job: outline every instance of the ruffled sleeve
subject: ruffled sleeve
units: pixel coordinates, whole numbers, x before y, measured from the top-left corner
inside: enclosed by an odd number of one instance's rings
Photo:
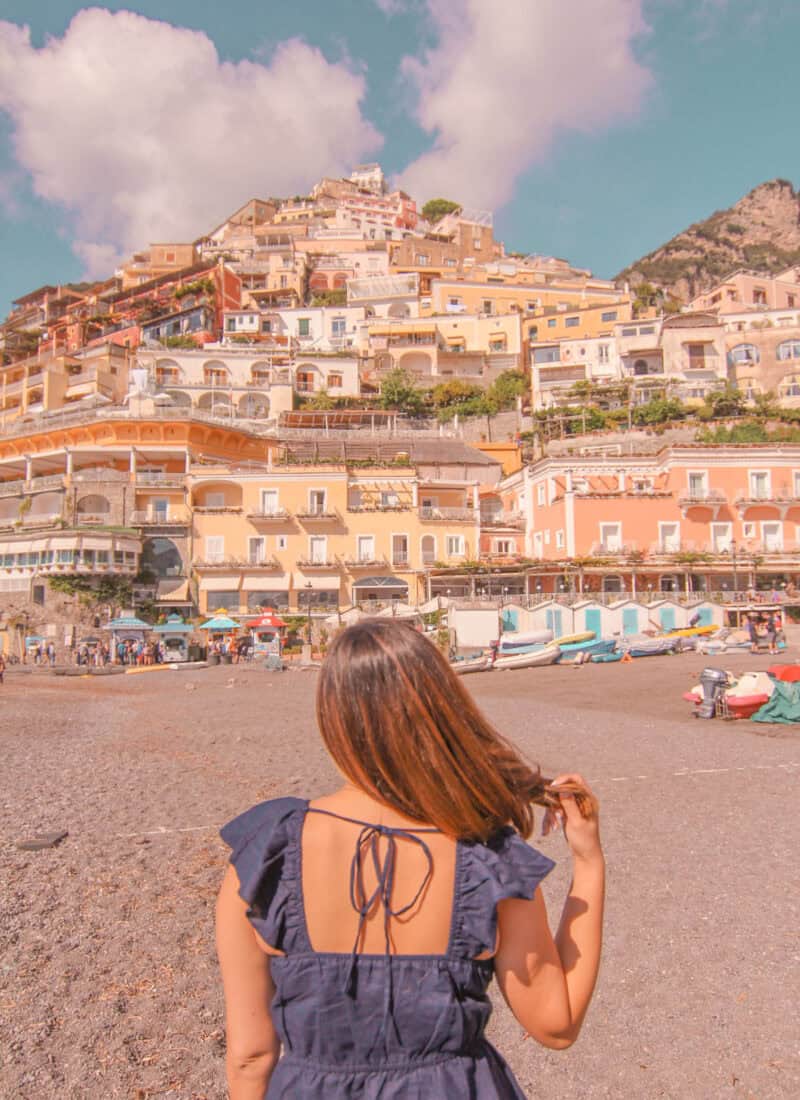
[[[304,923],[299,878],[299,834],[305,802],[296,798],[281,798],[258,804],[226,824],[220,831],[221,839],[232,849],[230,859],[239,879],[239,894],[248,905],[248,916],[253,926],[266,943],[279,950],[288,952],[302,945]]]
[[[529,845],[511,828],[503,829],[486,843],[464,843],[459,888],[459,909],[457,926],[454,937],[454,946],[470,958],[495,949],[497,928],[497,902],[508,898],[531,899],[538,885],[555,866],[553,861]]]

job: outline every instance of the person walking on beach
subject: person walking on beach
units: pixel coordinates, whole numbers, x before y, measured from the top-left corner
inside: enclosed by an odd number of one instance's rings
[[[491,726],[440,652],[421,633],[399,620],[365,619],[336,637],[318,675],[317,720],[323,742],[345,783],[333,793],[308,799],[286,797],[260,803],[225,825],[220,834],[233,851],[217,901],[217,947],[225,993],[228,1079],[230,1100],[346,1100],[365,1097],[524,1100],[524,1094],[503,1058],[483,1035],[492,1008],[485,991],[493,978],[524,1031],[549,1048],[564,1049],[578,1037],[594,990],[601,952],[604,874],[597,801],[577,773],[546,780]],[[524,841],[534,830],[533,802],[545,805],[544,832],[562,825],[572,857],[572,880],[555,937],[551,933],[539,884],[555,864]]]
[[[0,650],[0,685],[2,685],[4,681],[4,673],[6,668],[6,664],[4,655]]]
[[[775,614],[771,612],[767,615],[766,626],[766,632],[768,644],[768,652],[771,654],[778,654],[777,643],[777,638],[778,628]]]
[[[746,627],[750,642],[751,653],[758,653],[759,649],[758,644],[757,626],[755,618],[752,614],[747,617],[747,622]]]

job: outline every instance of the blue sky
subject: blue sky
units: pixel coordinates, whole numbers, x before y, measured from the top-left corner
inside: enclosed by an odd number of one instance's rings
[[[559,255],[608,277],[688,224],[732,203],[756,184],[779,175],[800,186],[796,50],[800,34],[800,5],[794,0],[452,0],[229,0],[227,4],[182,0],[103,5],[92,10],[65,0],[0,0],[0,313],[12,299],[39,285],[110,273],[118,259],[152,240],[189,239],[208,229],[252,194],[289,194],[305,190],[324,172],[340,173],[358,159],[376,159],[421,201],[440,194],[495,211],[496,231],[509,249]]]

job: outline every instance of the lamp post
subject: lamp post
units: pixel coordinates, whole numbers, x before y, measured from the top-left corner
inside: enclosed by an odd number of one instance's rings
[[[312,625],[311,602],[311,593],[313,589],[313,584],[309,581],[304,586],[307,596],[307,640],[309,647],[311,647],[312,641]]]
[[[731,557],[733,576],[733,599],[736,600],[738,588],[737,565],[737,545],[735,537],[732,537],[731,542]]]

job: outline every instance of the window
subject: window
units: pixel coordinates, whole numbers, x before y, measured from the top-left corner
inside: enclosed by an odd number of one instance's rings
[[[659,550],[664,553],[678,552],[680,549],[680,540],[679,527],[678,523],[670,522],[659,522]]]
[[[232,317],[228,317],[225,321],[225,327],[226,331],[231,332],[235,332],[237,328],[237,322],[236,318]]]
[[[288,287],[288,277],[282,273],[279,278],[279,283],[280,289],[284,289]]]
[[[206,536],[205,543],[205,557],[207,562],[212,563],[221,562],[224,558],[224,536],[216,535],[214,536]]]
[[[448,310],[458,310],[462,309],[463,305],[462,299],[459,297],[448,297]]]
[[[308,337],[310,334],[310,318],[298,318],[298,337]]]
[[[309,491],[309,512],[313,514],[324,514],[326,510],[327,494],[325,489],[314,489]]]
[[[563,549],[565,542],[564,533],[563,529],[560,529],[555,532],[555,538],[556,548]]]
[[[539,347],[534,349],[533,358],[535,364],[541,364],[556,363],[560,362],[560,349],[558,345],[546,347]]]
[[[748,539],[754,538],[756,534],[756,526],[754,522],[744,522],[742,525],[742,530],[743,538]]]
[[[344,336],[346,332],[346,319],[343,317],[336,317],[332,319],[331,328],[332,336],[335,338]]]
[[[763,549],[767,552],[780,552],[783,548],[783,536],[782,523],[778,521],[770,521],[761,523]]]
[[[608,364],[609,360],[609,344],[598,344],[598,362],[602,364]]]
[[[261,332],[264,334],[270,334],[272,331],[272,320],[261,320]]]
[[[73,549],[59,549],[57,552],[57,564],[72,564],[74,553]]]
[[[327,560],[327,536],[309,536],[309,559],[312,563],[319,564],[324,564]]]
[[[512,556],[515,551],[514,541],[510,539],[495,539],[493,543],[494,547],[494,552],[499,555],[508,556]]]
[[[548,327],[551,328],[555,328],[557,324],[557,319],[555,318],[549,318],[547,322]]]
[[[209,613],[224,609],[225,610],[238,609],[239,605],[239,592],[235,589],[230,590],[210,592],[206,592],[207,608]]]
[[[624,337],[632,337],[637,335],[637,331],[636,327],[623,327],[621,335]]]
[[[796,296],[793,294],[787,294],[787,308],[795,308],[796,302]]]
[[[359,562],[370,562],[375,560],[375,541],[374,536],[368,535],[360,535],[357,539],[357,556]]]
[[[273,515],[279,512],[279,501],[278,490],[261,490],[261,512],[267,515]]]
[[[577,327],[580,322],[580,318],[576,316],[577,317],[569,317],[565,319],[565,327]]]
[[[600,540],[603,550],[610,552],[621,550],[622,546],[621,531],[621,523],[600,523]]]
[[[32,594],[33,603],[40,606],[43,606],[45,602],[45,585],[33,585]]]
[[[601,322],[612,322],[617,320],[618,315],[618,311],[613,310],[601,313]]]
[[[770,492],[770,477],[769,472],[751,471],[749,475],[749,486],[751,499],[758,500],[764,500],[769,498]]]
[[[719,553],[730,550],[731,546],[732,532],[732,525],[729,523],[711,523],[711,542],[714,552]]]
[[[348,509],[356,511],[360,510],[362,506],[362,496],[360,488],[350,488],[348,491]]]
[[[165,254],[165,263],[174,263],[176,260],[176,253],[173,251],[166,251]]]
[[[393,491],[381,491],[381,508],[397,508],[399,505],[399,498],[397,493]]]
[[[742,364],[749,363],[758,363],[760,359],[760,355],[758,350],[754,345],[745,343],[735,346],[729,353],[729,360],[734,363],[738,363]]]
[[[461,535],[446,535],[446,553],[448,557],[459,557],[464,555],[464,537]]]
[[[211,509],[220,509],[225,507],[225,492],[206,492],[204,507]]]
[[[489,315],[493,314],[493,300],[489,299],[484,299],[482,302],[481,311],[485,314]]]
[[[640,326],[638,332],[639,330],[639,335],[651,335],[655,334],[655,327],[651,325],[645,326]]]
[[[703,499],[707,496],[707,474],[704,472],[693,472],[688,474],[688,489],[690,498]]]
[[[545,506],[546,500],[546,487],[544,482],[537,485],[537,505],[542,507]]]
[[[278,551],[285,551],[288,546],[288,536],[284,535],[277,535],[276,538],[276,547]]]
[[[764,288],[757,287],[753,289],[753,303],[757,305],[767,305],[767,299],[766,292]]]
[[[110,562],[110,556],[109,551],[105,550],[97,550],[96,553],[96,564],[108,565]]]
[[[783,361],[795,359],[800,359],[800,340],[788,340],[778,345],[776,352],[777,359]]]
[[[409,552],[408,535],[392,535],[392,564],[396,566],[399,565],[407,565],[409,561]]]
[[[416,264],[419,266],[424,266],[428,265],[429,261],[429,255],[422,253],[417,253],[415,259]]]
[[[343,375],[339,373],[329,373],[327,380],[328,388],[333,389],[340,389],[343,385]]]
[[[534,550],[534,556],[538,558],[542,557],[543,551],[543,537],[541,532],[534,532],[533,540]]]
[[[263,563],[266,557],[265,542],[265,537],[250,537],[248,541],[248,560],[250,564],[256,564]]]

